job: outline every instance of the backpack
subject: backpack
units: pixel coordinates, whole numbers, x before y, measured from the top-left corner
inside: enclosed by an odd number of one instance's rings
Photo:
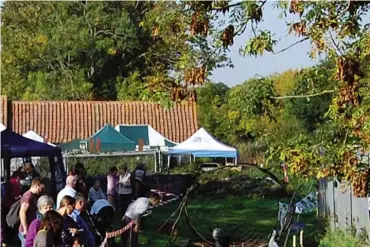
[[[6,222],[8,226],[12,228],[16,228],[20,223],[19,211],[20,211],[21,204],[21,200],[20,199],[13,203],[7,215],[6,216]]]

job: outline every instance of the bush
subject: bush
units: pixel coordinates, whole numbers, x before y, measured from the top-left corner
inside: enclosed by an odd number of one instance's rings
[[[369,246],[369,242],[364,238],[360,238],[352,235],[348,233],[341,231],[328,231],[320,242],[319,247],[362,247]]]
[[[72,169],[74,165],[78,162],[83,163],[87,171],[88,175],[93,177],[98,176],[105,175],[109,172],[109,168],[115,166],[119,169],[126,165],[127,165],[130,171],[134,170],[138,163],[142,162],[147,165],[147,170],[148,174],[154,173],[154,156],[140,156],[136,157],[130,156],[129,157],[125,156],[114,156],[112,157],[104,157],[82,158],[68,158],[67,161],[68,166],[68,170]],[[47,158],[41,158],[39,163],[37,164],[36,169],[40,174],[41,176],[45,176],[50,172],[49,166],[49,162]]]
[[[114,156],[112,157],[105,157],[83,158],[68,158],[67,162],[69,171],[77,162],[83,163],[87,172],[89,176],[93,176],[106,175],[109,171],[110,168],[115,166],[119,169],[123,168],[126,164],[129,169],[129,171],[133,171],[139,162],[144,162],[147,166],[147,170],[149,174],[154,172],[154,157],[150,156],[127,157],[123,156]]]
[[[173,174],[181,174],[185,173],[196,174],[199,172],[199,164],[197,163],[192,163],[192,162],[187,164],[176,166],[170,169],[170,173]]]

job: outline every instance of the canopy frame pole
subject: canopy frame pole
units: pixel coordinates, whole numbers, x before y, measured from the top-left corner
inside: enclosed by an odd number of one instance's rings
[[[158,170],[157,167],[157,152],[155,152],[154,155],[154,170],[156,174]]]
[[[7,182],[10,180],[11,176],[10,165],[11,167],[11,160],[10,156],[8,152],[4,152],[6,153],[3,158],[4,169],[3,171],[4,181]]]
[[[67,162],[67,157],[63,157],[63,161],[66,173],[68,174],[69,173],[68,162],[67,164],[68,160]]]

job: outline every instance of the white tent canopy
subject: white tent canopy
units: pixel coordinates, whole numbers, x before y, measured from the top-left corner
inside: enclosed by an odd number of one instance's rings
[[[198,131],[185,141],[174,147],[169,149],[169,154],[172,155],[190,154],[196,157],[214,157],[237,158],[237,150],[222,143],[213,138],[204,128],[200,128]]]
[[[46,140],[35,132],[31,130],[27,132],[28,133],[23,134],[23,136],[29,139],[44,143],[45,141]],[[49,142],[47,144],[55,147],[55,145]]]
[[[6,128],[1,122],[0,125],[0,132],[6,129]]]

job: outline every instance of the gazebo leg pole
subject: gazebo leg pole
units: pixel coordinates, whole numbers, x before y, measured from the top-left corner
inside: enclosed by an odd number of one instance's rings
[[[155,151],[154,155],[154,159],[155,169],[155,173],[157,173],[157,156]]]
[[[4,172],[4,181],[7,182],[10,180],[10,172],[11,174],[10,169],[11,160],[7,155],[3,158]]]

